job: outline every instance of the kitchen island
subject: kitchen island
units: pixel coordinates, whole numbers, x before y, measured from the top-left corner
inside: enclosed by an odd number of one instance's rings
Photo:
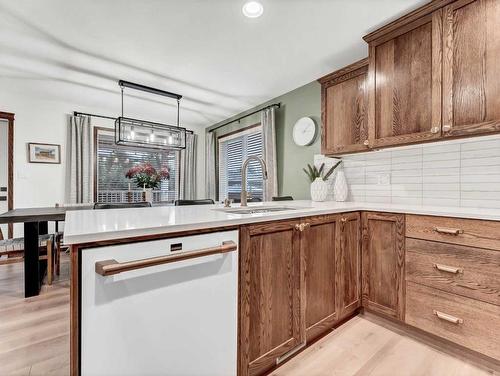
[[[414,238],[454,244],[464,253],[473,252],[470,247],[485,247],[483,282],[495,290],[499,278],[494,278],[500,250],[499,211],[495,210],[356,203],[294,201],[251,205],[252,213],[242,214],[237,207],[228,209],[215,205],[83,211],[68,214],[64,241],[72,247],[72,375],[107,373],[133,374],[140,370],[146,373],[181,374],[222,374],[259,375],[287,359],[318,337],[358,312],[361,307],[386,317],[426,328],[424,324],[404,311],[406,306],[415,307],[406,294],[406,238],[412,248],[408,254],[413,255],[425,248],[423,243],[414,243]],[[498,358],[498,341],[491,337],[469,345],[470,339],[451,335],[446,327],[428,328],[449,341],[494,359]],[[469,288],[468,296],[481,301],[481,320],[498,323],[498,298]],[[445,289],[441,286],[421,287],[427,283],[411,275],[411,299]],[[434,326],[453,315],[439,311]],[[450,274],[449,271],[433,268],[433,272]],[[465,295],[456,285],[453,293]]]

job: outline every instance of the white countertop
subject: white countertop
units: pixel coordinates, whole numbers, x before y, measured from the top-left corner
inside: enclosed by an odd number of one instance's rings
[[[500,221],[500,209],[486,209],[385,204],[354,202],[317,202],[297,200],[298,201],[270,202],[255,204],[249,204],[250,207],[271,206],[284,206],[298,208],[291,210],[254,214],[230,214],[215,209],[221,209],[223,205],[175,206],[145,208],[67,211],[64,235],[64,244],[74,244],[175,232],[198,229],[203,229],[293,218],[307,216],[365,210],[371,211],[416,214],[468,218]],[[236,208],[240,205],[232,205]]]

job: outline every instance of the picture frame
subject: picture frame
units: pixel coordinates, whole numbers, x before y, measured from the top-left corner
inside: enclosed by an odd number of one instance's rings
[[[61,164],[61,146],[58,144],[34,143],[28,143],[28,159],[29,163],[55,164]]]

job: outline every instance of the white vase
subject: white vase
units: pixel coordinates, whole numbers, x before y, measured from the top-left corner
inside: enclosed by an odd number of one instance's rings
[[[337,201],[341,202],[346,201],[346,200],[348,196],[348,187],[344,172],[343,170],[339,170],[336,175],[334,186],[334,197],[335,201]]]
[[[314,201],[320,202],[325,201],[326,198],[328,194],[328,185],[322,178],[318,177],[311,184],[310,191],[311,189],[311,199]]]
[[[153,203],[153,189],[151,188],[145,188],[143,192],[144,196],[144,201]]]

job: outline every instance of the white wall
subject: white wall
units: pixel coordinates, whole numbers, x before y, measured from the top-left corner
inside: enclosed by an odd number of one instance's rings
[[[82,107],[77,103],[73,103],[49,100],[42,96],[36,97],[15,92],[8,92],[3,87],[0,91],[0,111],[15,113],[14,140],[14,208],[53,206],[57,203],[63,203],[65,198],[66,150],[68,116],[74,111],[87,112],[108,115],[116,115],[108,108]],[[57,165],[28,163],[27,146],[29,142],[61,144],[61,164]],[[194,128],[184,125],[195,132],[198,136],[197,149],[197,197],[203,198],[205,194],[204,181],[204,129],[200,127]],[[113,127],[113,121],[95,118],[92,124],[96,126]],[[22,234],[22,225],[15,225],[15,236]],[[148,108],[144,107],[143,118],[148,119]]]

